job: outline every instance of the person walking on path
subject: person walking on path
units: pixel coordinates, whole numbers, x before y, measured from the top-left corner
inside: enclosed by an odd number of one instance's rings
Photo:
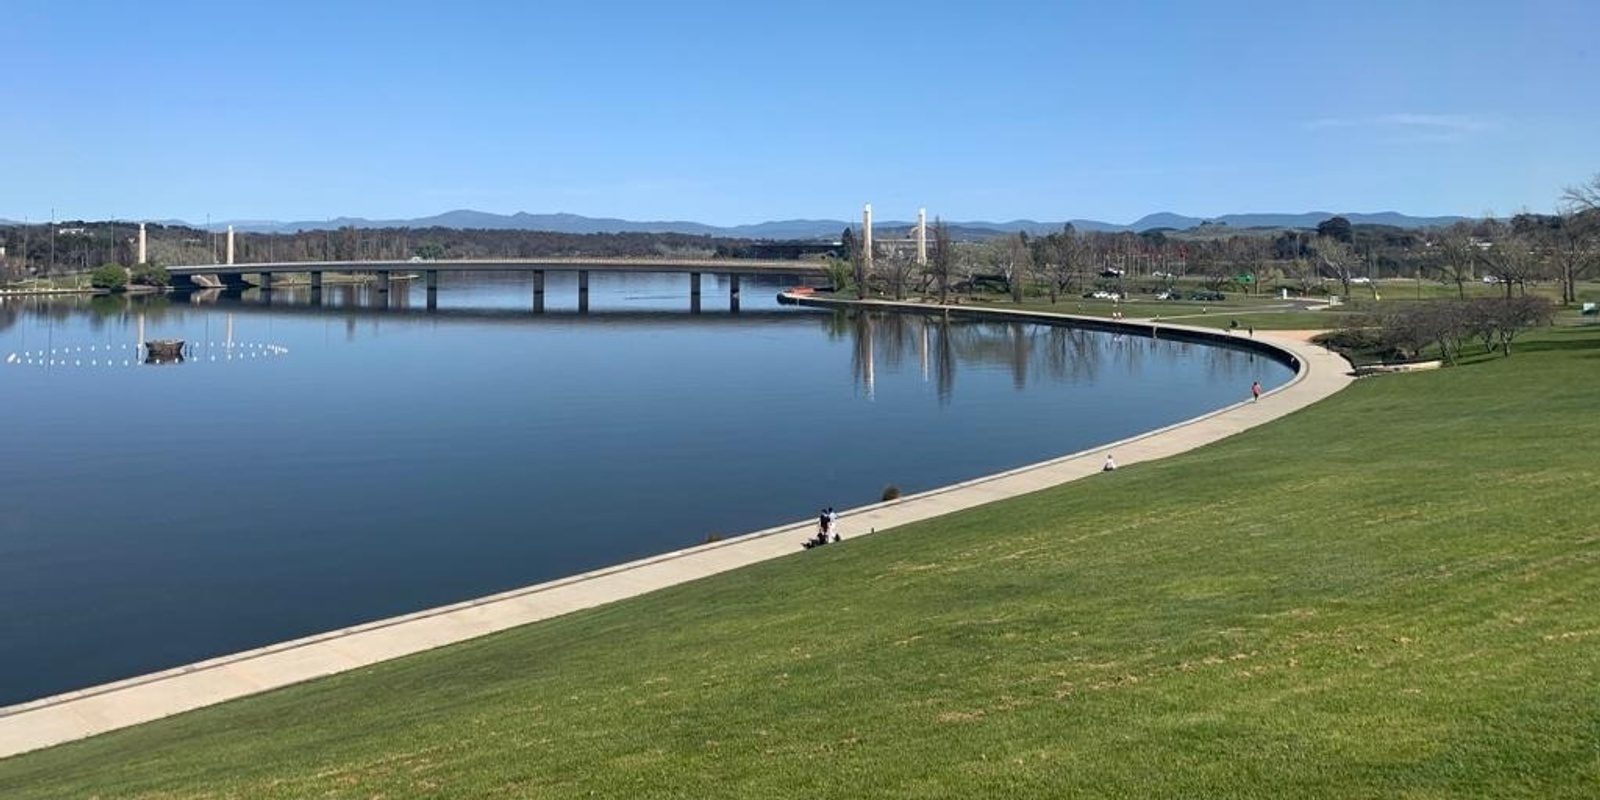
[[[1251,390],[1254,401],[1258,401],[1262,392],[1262,388],[1259,381],[1255,381],[1252,385]]]

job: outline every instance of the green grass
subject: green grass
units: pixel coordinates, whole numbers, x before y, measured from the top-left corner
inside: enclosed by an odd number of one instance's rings
[[[1600,630],[1599,417],[1600,327],[1555,328],[1529,337],[1513,358],[1482,358],[1450,370],[1367,379],[1313,408],[1189,454],[814,551],[514,631],[0,763],[0,795],[7,798],[816,797],[1593,797],[1600,786]]]

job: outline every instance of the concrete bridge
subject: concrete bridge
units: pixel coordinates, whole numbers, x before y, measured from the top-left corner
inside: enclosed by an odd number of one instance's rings
[[[324,273],[372,273],[378,293],[387,293],[395,274],[408,275],[420,273],[426,285],[428,309],[436,308],[440,273],[467,272],[524,272],[533,274],[533,311],[544,311],[545,273],[552,271],[577,272],[579,312],[588,310],[588,281],[590,272],[676,273],[687,274],[691,309],[699,311],[701,300],[701,275],[707,273],[728,277],[730,310],[739,310],[740,276],[792,276],[800,278],[824,278],[828,274],[822,261],[802,260],[545,257],[448,260],[341,261],[310,261],[178,266],[167,269],[177,288],[248,288],[244,275],[255,274],[262,292],[273,292],[275,277],[287,273],[309,273],[313,305],[321,300]]]

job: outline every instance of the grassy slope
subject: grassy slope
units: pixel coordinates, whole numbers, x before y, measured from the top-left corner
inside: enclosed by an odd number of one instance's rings
[[[1529,341],[1517,355],[1439,372],[1372,379],[1313,409],[1193,453],[794,557],[459,646],[0,763],[0,797],[195,797],[811,797],[1042,796],[1325,797],[1592,796],[1600,781],[1600,514],[1594,512],[1600,426],[1592,401],[1600,366],[1600,329],[1563,328]]]

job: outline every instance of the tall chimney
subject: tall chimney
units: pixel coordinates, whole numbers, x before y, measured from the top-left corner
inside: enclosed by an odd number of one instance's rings
[[[141,222],[139,226],[138,245],[138,259],[137,263],[142,264],[147,263],[147,247],[146,224]]]
[[[926,227],[925,208],[919,208],[918,213],[916,230],[917,262],[918,266],[926,266],[927,262],[926,233]]]
[[[863,216],[863,236],[862,240],[863,256],[863,262],[867,272],[871,273],[873,254],[873,242],[872,207],[868,202],[864,207]]]
[[[235,263],[235,239],[233,226],[229,225],[227,229],[226,260],[226,264],[231,265]]]

